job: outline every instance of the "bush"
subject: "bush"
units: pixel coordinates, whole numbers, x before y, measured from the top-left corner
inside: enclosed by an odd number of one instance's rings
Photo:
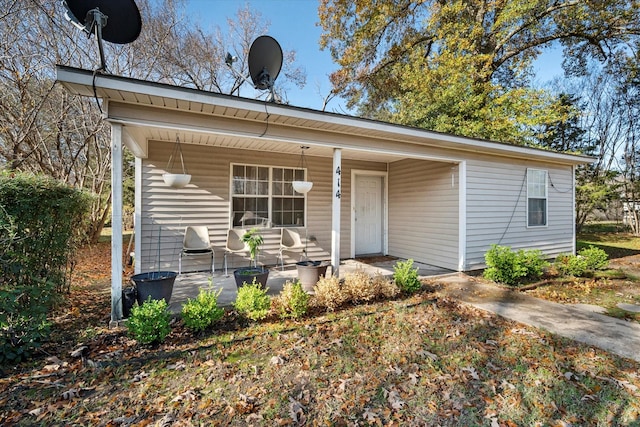
[[[212,326],[217,321],[223,317],[224,313],[224,309],[217,306],[217,301],[222,289],[217,292],[211,289],[207,290],[201,289],[198,295],[195,299],[190,299],[182,306],[181,316],[186,327],[194,331],[202,331]]]
[[[235,309],[241,314],[250,319],[255,321],[263,319],[268,315],[271,303],[270,298],[267,294],[267,289],[264,289],[256,282],[255,277],[252,284],[246,284],[239,288],[236,300],[234,304]]]
[[[0,172],[0,272],[0,361],[20,361],[30,356],[48,334],[46,316],[69,288],[75,251],[81,242],[90,201],[90,197],[85,193],[49,178],[34,176],[29,174]]]
[[[315,297],[314,300],[317,305],[324,308],[328,311],[332,311],[344,305],[349,299],[348,294],[343,290],[339,279],[334,276],[329,277],[322,277],[316,284],[314,288]]]
[[[604,250],[591,246],[579,251],[578,255],[568,254],[561,254],[556,259],[554,265],[559,274],[566,276],[568,275],[576,277],[584,276],[589,271],[593,271],[604,268],[608,265],[608,256]]]
[[[131,335],[140,343],[145,344],[158,343],[163,341],[170,332],[170,314],[168,310],[168,305],[164,299],[158,300],[152,300],[150,296],[142,305],[135,304],[131,311],[131,315],[127,323],[127,327]]]
[[[603,250],[599,248],[593,246],[589,246],[589,247],[581,249],[578,254],[584,258],[586,263],[587,269],[592,271],[603,269],[607,267],[608,263],[608,257],[607,253]]]
[[[554,266],[560,275],[565,276],[569,276],[580,277],[584,275],[587,270],[587,263],[585,258],[576,256],[572,254],[561,254],[555,259]]]
[[[395,282],[399,289],[410,294],[417,291],[421,288],[421,283],[418,274],[418,268],[413,269],[413,259],[407,259],[409,260],[397,262],[394,266],[394,273],[393,277]]]
[[[347,274],[344,279],[344,283],[342,287],[348,298],[348,300],[356,303],[367,302],[377,299],[379,296],[375,284],[369,275],[363,272],[354,272],[356,273]]]
[[[540,278],[543,274],[545,268],[549,266],[549,262],[545,260],[541,251],[536,249],[536,250],[519,250],[517,256],[519,260],[525,267],[526,271],[525,277],[529,279],[535,279]]]
[[[5,322],[0,323],[0,365],[14,364],[27,359],[40,347],[42,342],[47,338],[50,332],[50,324],[46,319],[45,314],[36,315],[32,313],[28,316],[16,316]]]
[[[303,290],[302,285],[298,282],[286,282],[281,293],[276,299],[275,303],[278,309],[279,314],[281,318],[292,318],[297,319],[303,316],[307,313],[309,305],[309,295]]]
[[[377,272],[371,280],[376,290],[377,295],[384,298],[392,298],[396,296],[400,293],[400,289],[398,287],[393,281],[386,278],[382,275]]]
[[[489,280],[509,285],[515,285],[521,283],[525,278],[530,279],[539,278],[542,274],[544,269],[549,263],[543,259],[542,251],[536,250],[520,250],[517,252],[512,251],[510,247],[501,246],[494,244],[491,248],[485,255],[485,259],[487,266],[484,272],[483,277]]]

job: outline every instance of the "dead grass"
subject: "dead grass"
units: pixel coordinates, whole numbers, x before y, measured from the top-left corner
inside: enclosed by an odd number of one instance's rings
[[[231,312],[214,330],[199,336],[192,335],[177,321],[167,342],[155,347],[140,346],[126,335],[124,330],[104,330],[103,315],[85,318],[80,305],[75,331],[67,345],[48,345],[49,356],[15,368],[0,380],[0,425],[100,425],[104,426],[183,425],[350,425],[537,426],[574,425],[631,426],[640,424],[640,364],[491,315],[426,290],[412,297],[351,307],[326,314],[317,314],[298,321],[280,321],[274,318],[262,323],[244,324]],[[109,284],[94,277],[73,286],[79,302],[97,292],[98,300],[109,301],[101,292]],[[79,333],[94,327],[94,334]]]

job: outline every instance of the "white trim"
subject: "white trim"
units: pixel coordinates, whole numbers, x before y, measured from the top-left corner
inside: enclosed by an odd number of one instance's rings
[[[548,192],[549,172],[547,169],[533,168],[526,168],[525,177],[525,183],[527,191],[526,194],[526,214],[526,228],[540,229],[541,228],[549,228],[549,196]],[[529,172],[531,171],[544,172],[544,187],[545,193],[544,197],[545,201],[545,213],[544,224],[540,225],[529,225],[529,198],[530,200],[529,191]]]
[[[331,253],[332,275],[339,278],[340,254],[340,226],[341,200],[342,162],[341,164],[342,153],[340,148],[333,148],[332,181],[332,223],[331,246]]]
[[[123,210],[123,186],[122,182],[123,170],[122,166],[123,160],[122,126],[114,123],[111,127],[111,160],[112,212],[111,261],[111,322],[119,322],[123,317],[122,294],[123,248],[122,212]]]
[[[321,139],[308,139],[296,137],[288,137],[270,134],[258,135],[254,132],[242,132],[216,128],[199,126],[187,125],[179,123],[169,123],[146,120],[111,117],[106,120],[110,123],[117,123],[126,126],[132,126],[147,127],[182,132],[195,132],[213,135],[246,138],[261,138],[276,142],[281,142],[294,144],[298,146],[303,145],[335,149],[336,144],[332,142],[326,142]],[[362,152],[366,153],[371,152],[392,156],[398,156],[431,161],[455,163],[459,162],[461,158],[448,157],[422,154],[426,147],[414,144],[409,146],[413,150],[405,150],[385,149],[377,148],[373,151],[371,147],[362,147],[341,142],[339,148],[355,152]]]
[[[575,256],[576,252],[576,237],[577,239],[576,232],[576,202],[575,198],[576,186],[576,179],[575,175],[576,171],[576,167],[575,164],[572,168],[572,238],[572,252]]]
[[[236,97],[129,78],[116,76],[99,74],[94,78],[94,72],[58,65],[56,65],[56,80],[60,82],[72,93],[85,94],[93,93],[94,82],[100,97],[108,98],[107,90],[132,93],[172,99],[185,104],[199,103],[243,110],[255,113],[265,114],[265,106],[268,105],[270,115],[314,121],[307,129],[318,129],[318,125],[329,123],[352,128],[351,134],[371,135],[371,132],[379,132],[387,135],[381,137],[398,140],[404,137],[435,141],[445,144],[450,149],[455,148],[470,151],[494,152],[506,156],[522,157],[573,164],[591,163],[595,160],[590,157],[566,154],[534,149],[517,145],[496,143],[492,141],[479,140],[448,134],[361,118],[278,104],[270,104],[252,99]],[[247,135],[253,137],[257,135]]]
[[[142,199],[143,177],[143,162],[141,158],[135,156],[135,184],[134,207],[134,233],[135,237],[134,242],[134,252],[135,256],[134,261],[134,270],[135,274],[141,274],[141,268],[142,240],[142,210],[143,204]]]
[[[458,243],[459,247],[458,252],[458,271],[466,271],[466,264],[467,222],[467,211],[466,207],[467,195],[467,162],[463,161],[458,164],[458,187],[459,199],[458,203],[459,217],[459,239]]]
[[[356,256],[355,251],[355,230],[356,196],[356,176],[372,176],[381,177],[383,180],[381,191],[382,191],[382,236],[382,249],[383,255],[388,255],[388,171],[377,171],[357,169],[351,169],[351,188],[350,199],[351,203],[350,210],[350,226],[351,230],[350,237],[350,257],[352,258]]]
[[[304,203],[304,217],[303,219],[304,225],[274,225],[273,218],[273,199],[279,195],[273,195],[273,169],[303,170],[304,175],[304,179],[307,179],[308,173],[308,168],[304,168],[269,164],[259,164],[236,162],[230,162],[229,165],[229,229],[237,228],[233,224],[233,200],[234,196],[233,189],[233,170],[234,166],[268,168],[268,193],[265,195],[238,195],[239,198],[245,196],[249,197],[254,196],[259,196],[268,200],[268,225],[260,228],[295,228],[302,227],[307,228],[308,212],[308,199],[307,194],[302,194],[302,197],[298,196],[292,197],[292,199],[303,199]]]

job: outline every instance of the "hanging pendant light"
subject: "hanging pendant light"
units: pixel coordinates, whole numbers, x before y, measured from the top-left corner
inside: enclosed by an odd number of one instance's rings
[[[295,180],[297,181],[292,181],[292,185],[294,190],[299,193],[304,194],[308,193],[312,188],[314,182],[308,181],[299,181]],[[301,146],[301,156],[299,169],[305,170],[306,165],[304,152],[310,147],[306,146]]]
[[[178,135],[176,135],[176,142],[175,144],[167,165],[167,172],[163,174],[163,179],[166,184],[174,188],[184,188],[190,181],[192,175],[188,174],[184,164],[183,155],[180,142]],[[182,173],[171,173],[175,162],[175,158],[178,153],[179,155],[182,168]]]

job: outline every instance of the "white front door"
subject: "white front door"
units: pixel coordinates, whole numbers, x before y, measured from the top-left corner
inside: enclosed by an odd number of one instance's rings
[[[355,255],[370,254],[379,254],[383,252],[383,176],[355,175],[354,215],[355,243]]]

